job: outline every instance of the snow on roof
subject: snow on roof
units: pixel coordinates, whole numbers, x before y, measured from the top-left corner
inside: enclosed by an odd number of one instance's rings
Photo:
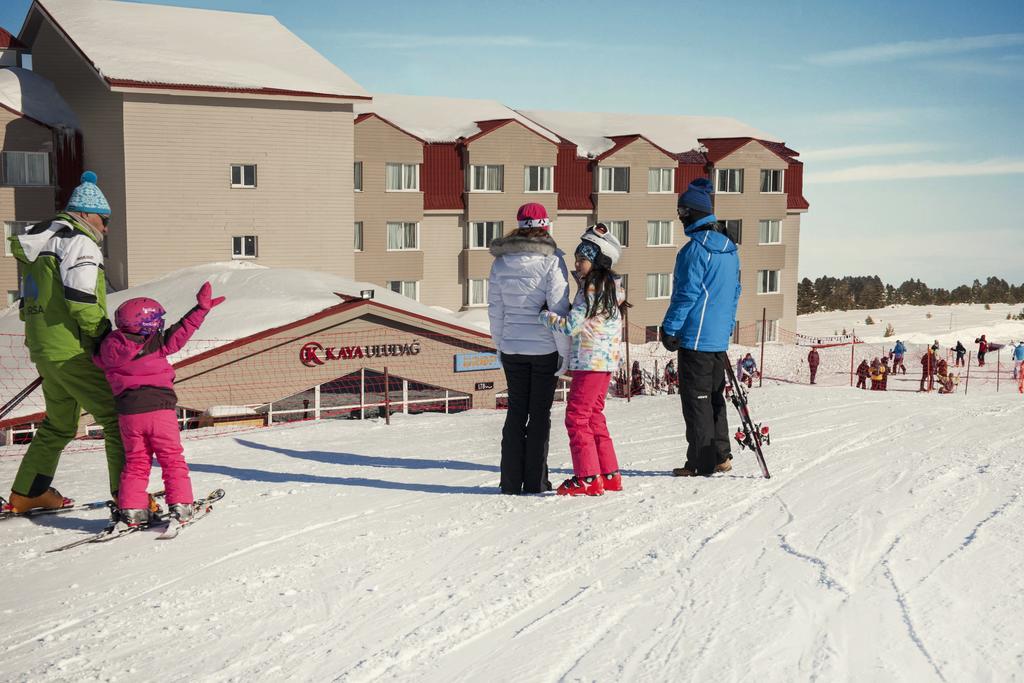
[[[77,117],[49,80],[31,71],[21,68],[11,67],[0,69],[0,104],[14,111],[54,128],[64,128],[79,129],[79,124]]]
[[[577,145],[579,156],[598,156],[612,148],[615,144],[611,137],[639,134],[656,145],[676,154],[683,153],[698,147],[700,138],[733,137],[749,137],[774,141],[779,139],[732,118],[704,116],[648,115],[613,113],[569,112],[534,110],[520,110],[519,113]]]
[[[38,4],[48,13],[108,81],[128,81],[147,84],[187,85],[235,89],[280,90],[296,93],[367,97],[366,91],[345,73],[286,28],[273,16],[104,0],[37,0]]]
[[[482,130],[475,122],[513,119],[555,143],[559,141],[557,136],[514,110],[495,100],[489,100],[383,94],[374,94],[372,102],[355,103],[355,114],[376,114],[407,132],[428,142],[452,142],[475,135]]]

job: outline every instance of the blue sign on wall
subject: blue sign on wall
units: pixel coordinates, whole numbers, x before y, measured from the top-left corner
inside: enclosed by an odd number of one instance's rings
[[[496,370],[501,368],[500,360],[497,353],[466,353],[454,355],[454,372],[465,372],[491,370]]]

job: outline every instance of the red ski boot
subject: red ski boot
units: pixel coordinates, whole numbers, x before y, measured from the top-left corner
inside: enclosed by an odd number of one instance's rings
[[[603,474],[601,476],[603,487],[605,491],[621,491],[623,490],[621,473],[618,471],[615,472]]]
[[[604,488],[601,476],[596,476],[586,477],[582,479],[573,476],[562,483],[557,490],[558,495],[580,496],[578,495],[596,496],[603,495]]]

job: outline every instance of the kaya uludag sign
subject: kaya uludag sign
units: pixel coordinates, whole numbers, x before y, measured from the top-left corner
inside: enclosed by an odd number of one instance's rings
[[[401,344],[383,344],[335,347],[325,346],[315,341],[308,342],[302,346],[299,352],[300,362],[307,367],[318,367],[330,361],[385,357],[394,357],[418,355],[421,350],[420,342],[414,339],[411,343]]]

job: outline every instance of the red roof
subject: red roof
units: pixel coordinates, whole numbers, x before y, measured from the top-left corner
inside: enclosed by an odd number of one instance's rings
[[[692,150],[678,154],[676,157],[681,164],[704,165],[708,163],[707,157],[704,153],[697,150]]]
[[[439,210],[452,209],[460,211],[464,210],[464,173],[461,154],[458,143],[426,143],[423,147],[423,168],[421,178],[421,187],[423,192],[424,210]]]
[[[248,94],[315,97],[337,99],[347,99],[372,100],[372,96],[343,95],[273,88],[241,88],[192,84],[166,83],[139,81],[104,77],[107,83],[112,87],[192,91],[207,92],[216,92]]]
[[[613,147],[600,155],[596,160],[600,161],[616,153],[620,150],[636,141],[641,139],[671,158],[675,158],[675,155],[652,142],[647,138],[639,134],[631,134],[633,135],[613,136],[607,137],[614,142]]]
[[[590,160],[578,157],[576,144],[566,141],[558,145],[557,163],[554,180],[554,188],[558,196],[558,210],[593,210],[594,206],[592,197],[593,187],[593,166]]]
[[[467,145],[480,138],[508,124],[515,123],[546,141],[552,144],[557,144],[518,120],[509,118],[511,119],[503,119],[474,121],[475,125],[480,128],[479,132],[461,141]]]
[[[398,131],[421,142],[425,142],[423,139],[401,128],[389,120],[375,113],[371,113],[358,114],[354,120],[354,125],[372,118],[375,118],[388,125]]]
[[[31,49],[6,30],[0,27],[0,49],[10,49],[27,51]]]

